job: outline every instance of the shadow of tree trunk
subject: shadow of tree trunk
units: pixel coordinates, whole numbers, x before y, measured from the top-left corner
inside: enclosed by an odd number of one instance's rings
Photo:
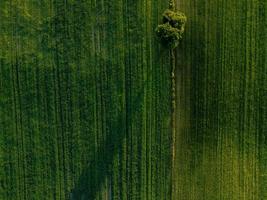
[[[95,156],[88,162],[88,166],[84,169],[77,183],[74,187],[70,194],[70,200],[91,200],[95,199],[97,195],[102,189],[106,179],[112,177],[112,171],[111,173],[114,157],[122,150],[123,140],[127,134],[127,124],[130,124],[133,117],[140,111],[139,109],[144,101],[144,94],[145,86],[148,82],[145,82],[143,87],[139,93],[135,95],[135,98],[131,101],[135,106],[136,109],[131,109],[132,112],[126,113],[128,119],[124,119],[124,115],[122,113],[118,115],[116,123],[111,126],[116,130],[111,130],[109,134],[106,136],[106,140],[100,145]],[[111,188],[109,188],[109,196],[112,196]]]

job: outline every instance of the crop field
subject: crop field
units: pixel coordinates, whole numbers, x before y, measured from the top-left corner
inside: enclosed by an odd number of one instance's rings
[[[204,0],[191,1],[180,0],[178,6],[182,10],[188,15],[188,21],[186,33],[182,45],[178,47],[177,88],[178,97],[177,120],[178,125],[177,136],[175,178],[175,189],[173,199],[193,200],[211,200],[215,199],[232,200],[267,200],[267,50],[267,2],[254,0]]]
[[[161,23],[162,14],[168,6],[168,0],[0,0],[0,200],[181,200],[267,200],[267,2],[263,0],[177,0],[176,7],[187,15],[186,29],[181,42],[175,51],[176,81],[175,138],[172,134],[172,102],[171,57],[169,49],[161,45],[155,33],[156,26]]]

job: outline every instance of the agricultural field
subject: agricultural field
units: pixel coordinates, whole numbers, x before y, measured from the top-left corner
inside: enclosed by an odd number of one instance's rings
[[[218,200],[267,200],[267,1],[260,0],[176,0],[176,8],[186,14],[187,22],[183,38],[174,52],[174,63],[169,48],[161,44],[155,33],[158,24],[162,23],[162,14],[169,4],[168,0],[4,0],[0,0],[0,200]],[[172,109],[172,82],[171,75],[173,62],[175,65],[175,101],[176,109]]]
[[[177,113],[176,162],[174,182],[175,186],[173,199],[196,200],[211,200],[215,199],[230,200],[267,200],[267,12],[267,1],[243,0],[206,0],[191,1],[180,0],[178,7],[188,15],[187,29],[182,44],[178,49],[177,80],[177,97]]]

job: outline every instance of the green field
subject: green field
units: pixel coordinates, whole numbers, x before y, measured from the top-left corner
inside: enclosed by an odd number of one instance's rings
[[[181,0],[178,7],[186,12],[189,20],[187,26],[186,37],[178,51],[179,56],[177,70],[178,101],[177,116],[178,128],[177,132],[175,189],[174,199],[195,200],[211,200],[215,199],[232,200],[267,200],[267,12],[267,1],[247,0],[194,0]]]
[[[188,16],[184,37],[176,51],[176,122],[175,163],[172,163],[171,90],[171,62],[169,49],[161,45],[156,37],[155,30],[161,19],[162,12],[168,7],[168,0],[0,0],[0,200],[185,200],[267,200],[267,0],[178,0],[176,6]]]

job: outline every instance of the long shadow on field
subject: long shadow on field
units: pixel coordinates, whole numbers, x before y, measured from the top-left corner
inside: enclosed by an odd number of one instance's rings
[[[97,151],[96,156],[89,161],[89,166],[85,169],[83,171],[79,178],[78,182],[75,186],[70,195],[70,200],[94,200],[99,192],[102,188],[107,178],[109,179],[111,176],[112,163],[114,159],[114,156],[118,154],[122,150],[123,139],[126,137],[128,124],[131,123],[133,117],[140,111],[139,109],[144,101],[144,91],[146,82],[141,90],[136,96],[131,103],[135,105],[135,109],[131,109],[130,112],[127,112],[127,118],[121,113],[118,115],[116,123],[110,124],[110,128],[112,128],[106,137],[105,142],[101,144]],[[111,193],[111,187],[108,192]],[[107,195],[110,196],[110,194]]]
[[[111,178],[112,172],[112,165],[115,155],[122,151],[123,140],[127,135],[127,130],[133,122],[133,120],[138,118],[137,114],[141,112],[142,103],[144,103],[144,97],[145,89],[148,85],[148,80],[146,80],[140,89],[140,91],[133,97],[128,99],[126,103],[128,104],[125,109],[126,109],[126,116],[124,116],[123,112],[118,114],[116,121],[110,121],[107,118],[107,124],[110,129],[104,141],[97,150],[95,157],[91,158],[87,167],[83,171],[77,183],[74,187],[70,194],[70,200],[94,200],[103,187],[107,179]],[[161,49],[158,53],[157,58],[167,56],[166,60],[168,60],[168,51]],[[111,186],[109,183],[109,193],[108,195],[111,199]],[[152,72],[148,73],[152,75]]]

